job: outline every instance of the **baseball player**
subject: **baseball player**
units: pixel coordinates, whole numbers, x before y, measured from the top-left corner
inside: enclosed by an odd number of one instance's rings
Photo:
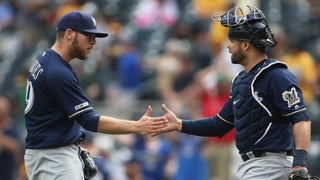
[[[90,15],[86,13],[78,11],[73,11],[64,15],[59,21],[56,27],[57,32],[55,44],[36,58],[30,68],[27,81],[27,85],[25,117],[27,132],[26,141],[25,162],[28,178],[30,180],[55,180],[60,179],[67,180],[71,179],[80,180],[87,178],[87,173],[91,174],[95,173],[95,167],[87,152],[82,151],[79,145],[85,138],[85,129],[95,132],[115,134],[137,133],[143,135],[159,132],[163,127],[167,125],[167,120],[163,117],[150,117],[152,109],[149,107],[145,114],[137,121],[121,119],[96,114],[90,102],[79,86],[78,79],[69,63],[73,59],[77,58],[81,60],[85,60],[96,42],[95,37],[99,38],[106,37],[108,34],[97,29],[95,19]]]
[[[302,94],[296,79],[293,74],[288,71],[286,64],[278,60],[267,57],[265,52],[266,48],[273,48],[277,44],[269,28],[264,15],[261,10],[252,6],[247,6],[248,13],[245,13],[242,8],[237,7],[233,8],[221,16],[212,19],[220,21],[221,25],[229,28],[228,36],[229,40],[227,47],[231,55],[231,60],[233,64],[239,64],[243,66],[245,70],[240,71],[233,79],[229,98],[216,116],[194,120],[180,119],[170,110],[163,104],[162,108],[169,121],[169,125],[165,129],[166,132],[175,130],[190,134],[202,136],[214,136],[221,137],[234,128],[236,145],[243,161],[238,168],[237,172],[240,179],[251,180],[263,179],[272,180],[297,179],[309,179],[306,160],[310,143],[310,129],[311,125]]]

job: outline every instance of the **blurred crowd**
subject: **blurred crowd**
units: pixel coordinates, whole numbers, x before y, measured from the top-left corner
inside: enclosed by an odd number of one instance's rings
[[[82,10],[94,15],[98,28],[109,33],[108,38],[99,38],[87,61],[72,61],[72,65],[79,78],[81,85],[99,113],[120,117],[138,119],[150,103],[153,107],[153,115],[161,115],[161,104],[165,103],[180,117],[191,119],[215,115],[227,99],[231,82],[234,75],[241,70],[240,66],[231,64],[230,55],[226,47],[227,29],[212,21],[210,16],[221,14],[236,5],[244,6],[248,3],[262,9],[279,45],[268,51],[271,57],[283,60],[298,79],[312,118],[312,142],[310,151],[309,168],[314,175],[319,175],[320,139],[320,0],[258,0],[254,1],[220,0],[184,0],[33,0],[0,0],[0,163],[0,180],[26,180],[23,161],[25,129],[23,115],[26,77],[29,66],[39,53],[51,46],[55,38],[55,24],[62,15],[73,10]],[[162,180],[167,179],[180,180],[236,180],[235,173],[237,164],[240,160],[235,148],[232,131],[221,139],[198,137],[174,132],[160,135],[153,138],[135,135],[119,135],[113,136],[90,133],[83,144],[95,157],[99,170],[96,180]]]

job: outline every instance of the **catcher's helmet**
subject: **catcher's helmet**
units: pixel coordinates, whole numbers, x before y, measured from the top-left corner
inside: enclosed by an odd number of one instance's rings
[[[263,13],[260,9],[247,5],[248,10],[249,8],[249,12],[246,16],[242,9],[238,7],[233,8],[225,13],[221,16],[212,16],[213,19],[220,22],[222,26],[229,27],[229,31],[228,35],[230,39],[242,40],[249,41],[256,47],[260,49],[264,49],[268,47],[272,48],[277,45],[277,43],[270,29]]]

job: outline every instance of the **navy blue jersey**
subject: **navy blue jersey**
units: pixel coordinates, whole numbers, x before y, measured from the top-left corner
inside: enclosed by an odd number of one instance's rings
[[[294,75],[285,68],[270,68],[257,77],[252,85],[252,89],[254,89],[254,93],[261,104],[271,117],[273,117],[271,122],[268,127],[258,141],[254,142],[254,146],[252,150],[279,151],[290,150],[294,149],[294,142],[292,128],[292,124],[305,120],[309,120],[309,116],[304,103],[303,96],[296,79]],[[226,104],[220,112],[220,116],[230,120],[232,123],[236,124],[238,119],[234,117],[233,107],[240,99],[234,99],[231,96]],[[259,69],[259,64],[254,67]],[[254,71],[255,69],[250,70]]]
[[[93,110],[90,102],[80,88],[78,80],[70,65],[62,59],[60,55],[50,49],[48,49],[35,60],[29,71],[27,83],[27,91],[26,98],[27,104],[25,110],[25,118],[27,131],[26,144],[26,148],[34,149],[59,147],[65,145],[73,143],[84,138],[84,132],[82,126],[75,121],[75,117]]]
[[[294,142],[292,129],[292,125],[300,121],[310,120],[310,118],[304,103],[303,96],[296,79],[294,75],[285,68],[269,68],[261,73],[254,81],[251,85],[252,92],[246,92],[248,93],[252,93],[272,119],[270,121],[269,126],[265,128],[263,135],[253,142],[250,150],[273,151],[282,151],[294,149]],[[234,106],[243,102],[240,101],[247,101],[247,99],[236,99],[231,96],[230,97],[220,111],[217,116],[203,119],[195,121],[191,120],[183,120],[182,132],[204,136],[222,136],[239,123],[239,119],[234,115]],[[264,60],[251,70],[252,71],[260,67]],[[247,151],[247,149],[239,149],[240,153]],[[243,117],[252,118],[244,114]],[[253,114],[257,117],[262,114]],[[236,134],[239,129],[236,128]]]

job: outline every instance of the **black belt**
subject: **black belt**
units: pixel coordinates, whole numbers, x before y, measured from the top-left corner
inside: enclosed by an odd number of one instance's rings
[[[77,140],[77,141],[73,143],[76,145],[80,145],[82,142],[83,141]]]
[[[252,159],[258,157],[266,157],[268,152],[264,151],[249,151],[249,152],[241,154],[241,157],[244,162],[250,159]],[[290,151],[276,152],[269,152],[272,153],[276,153],[283,154],[287,156],[293,156],[293,154],[294,154],[292,150],[288,150]]]

